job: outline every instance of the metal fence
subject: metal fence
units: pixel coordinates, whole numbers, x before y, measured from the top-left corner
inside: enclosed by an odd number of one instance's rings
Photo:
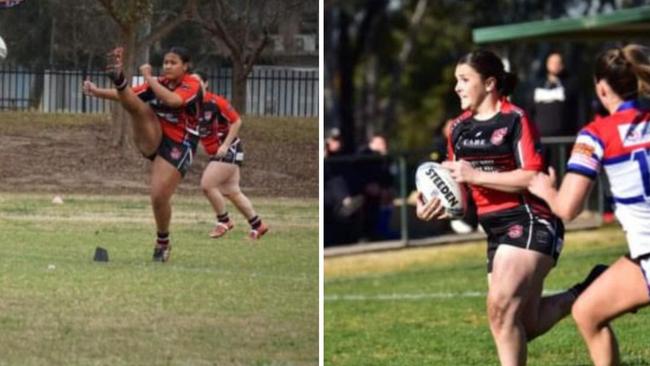
[[[356,155],[328,158],[324,161],[324,233],[325,255],[335,255],[374,250],[391,249],[409,246],[428,245],[478,239],[486,236],[478,229],[476,216],[471,214],[465,216],[465,227],[471,228],[472,232],[457,234],[449,221],[423,222],[416,217],[413,192],[415,191],[414,173],[418,165],[427,160],[435,160],[445,152],[430,150],[401,152],[387,156],[369,155]],[[585,208],[587,214],[572,223],[569,228],[586,228],[599,226],[602,222],[602,214],[605,204],[605,195],[606,179],[601,177],[592,190]],[[559,179],[563,176],[569,153],[575,137],[542,138],[547,162],[557,170]],[[377,194],[377,187],[373,188],[369,197],[368,184],[377,178],[376,171],[382,171],[391,175],[389,188],[394,195],[390,203],[370,196]]]
[[[0,64],[0,110],[35,110],[45,112],[88,113],[104,113],[110,110],[112,102],[83,95],[81,91],[83,81],[89,79],[101,87],[110,87],[109,80],[101,71],[91,70],[58,70],[48,69],[40,71]],[[317,117],[319,109],[319,86],[317,69],[257,66],[253,69],[246,83],[247,93],[246,114],[263,116]],[[207,71],[210,90],[227,98],[232,99],[232,68],[220,68]],[[140,78],[134,77],[133,84],[141,82]]]

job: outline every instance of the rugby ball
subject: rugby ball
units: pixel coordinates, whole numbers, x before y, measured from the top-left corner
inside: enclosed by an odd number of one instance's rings
[[[0,9],[3,8],[10,8],[19,4],[23,2],[25,0],[0,0]]]
[[[449,170],[444,168],[441,164],[433,162],[424,162],[417,168],[415,178],[417,190],[422,193],[425,203],[434,197],[440,199],[450,218],[459,218],[465,215],[466,205],[465,189],[453,179]]]
[[[7,55],[7,48],[5,43],[3,39],[0,36],[0,60],[5,59]]]

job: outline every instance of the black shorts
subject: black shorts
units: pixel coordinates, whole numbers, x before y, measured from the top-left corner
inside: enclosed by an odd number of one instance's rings
[[[564,226],[560,218],[545,219],[530,213],[525,207],[521,206],[516,208],[494,213],[483,215],[479,220],[488,237],[487,256],[487,269],[489,274],[492,270],[493,260],[499,245],[508,245],[536,251],[552,257],[556,263],[563,247],[564,233]]]
[[[178,170],[183,178],[191,166],[197,146],[197,143],[190,140],[186,140],[181,143],[175,142],[163,134],[161,142],[155,154],[145,157],[153,162],[156,156],[159,156],[168,162]]]
[[[227,163],[234,164],[240,166],[242,165],[244,159],[244,155],[243,148],[241,140],[238,137],[230,146],[226,155],[222,157],[217,157],[214,155],[210,156],[209,161],[214,161]]]

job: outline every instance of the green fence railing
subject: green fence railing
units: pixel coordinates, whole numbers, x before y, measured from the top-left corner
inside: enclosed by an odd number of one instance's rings
[[[421,163],[428,160],[439,160],[445,153],[432,149],[423,150],[395,152],[385,156],[366,154],[347,155],[326,158],[324,162],[325,171],[324,184],[324,231],[326,255],[359,251],[389,249],[410,246],[431,245],[479,239],[485,235],[477,227],[475,215],[468,214],[464,223],[458,224],[474,229],[469,233],[457,234],[449,221],[426,223],[417,219],[415,215],[414,194],[415,189],[414,178],[415,169]],[[605,208],[605,193],[606,181],[599,179],[591,193],[583,214],[567,226],[568,229],[585,228],[595,228],[602,224],[602,213]],[[558,180],[564,175],[567,162],[575,136],[543,138],[544,153],[549,165],[554,167],[558,173]],[[345,199],[348,206],[340,203]]]

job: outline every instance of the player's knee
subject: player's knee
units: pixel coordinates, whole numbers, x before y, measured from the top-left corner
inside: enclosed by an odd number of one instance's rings
[[[134,145],[143,156],[149,158],[156,155],[159,144],[160,146],[160,141],[154,141],[154,139],[149,139],[142,135],[134,134]]]
[[[201,188],[204,194],[209,194],[209,193],[212,188],[207,179],[202,179],[200,183]]]
[[[231,200],[236,200],[240,198],[241,197],[241,193],[239,190],[233,189],[225,189],[222,194]]]
[[[511,296],[508,296],[504,294],[488,294],[487,307],[488,318],[491,327],[494,331],[512,326],[516,321],[515,317],[517,313],[517,309],[519,301]]]
[[[166,192],[164,189],[156,189],[154,188],[151,193],[151,202],[154,209],[155,210],[165,207],[170,204],[170,197]]]
[[[572,316],[578,327],[583,330],[587,330],[595,327],[595,319],[588,303],[583,297],[579,297],[574,303],[572,307],[571,312]]]

